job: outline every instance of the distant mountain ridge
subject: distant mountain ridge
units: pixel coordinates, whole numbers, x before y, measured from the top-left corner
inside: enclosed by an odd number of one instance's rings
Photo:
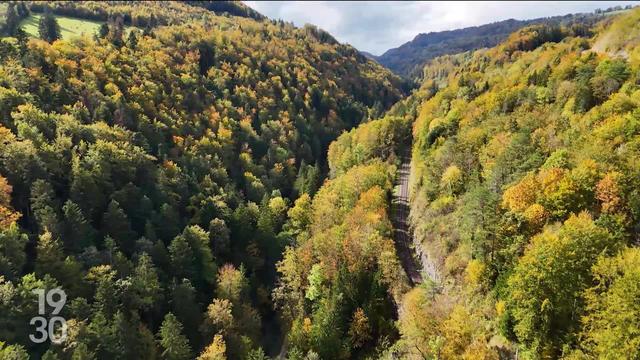
[[[549,24],[561,24],[565,25],[593,23],[602,17],[602,13],[596,14],[571,14],[546,18],[540,18],[528,20],[522,20],[510,19],[489,24],[439,32],[422,33],[417,35],[414,39],[396,48],[391,49],[379,56],[372,57],[377,61],[397,74],[407,77],[414,78],[421,77],[421,70],[424,64],[429,60],[439,56],[464,52],[486,47],[492,47],[503,41],[513,32],[525,26],[544,23]]]
[[[378,56],[377,56],[366,51],[359,51],[362,55],[369,59],[377,61]]]

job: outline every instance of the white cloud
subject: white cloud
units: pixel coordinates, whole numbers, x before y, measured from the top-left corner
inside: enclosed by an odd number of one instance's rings
[[[605,8],[616,5],[639,4],[639,1],[608,2],[604,1],[584,1],[580,2],[562,1],[551,2],[539,1],[517,2],[474,2],[470,1],[452,2],[422,2],[418,1],[388,2],[366,1],[362,2],[304,1],[245,1],[245,3],[268,17],[292,22],[299,26],[309,23],[314,24],[328,31],[340,41],[349,43],[360,49],[379,55],[390,48],[394,48],[414,38],[417,34],[433,31],[450,30],[463,27],[475,26],[511,18],[520,19],[528,19],[582,12],[591,12],[597,8]]]

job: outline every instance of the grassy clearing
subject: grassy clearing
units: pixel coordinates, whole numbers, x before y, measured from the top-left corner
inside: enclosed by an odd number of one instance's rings
[[[95,21],[55,15],[61,30],[61,35],[63,39],[69,39],[70,37],[77,36],[84,34],[88,35],[92,35],[96,33],[102,23]],[[35,37],[39,37],[38,28],[38,24],[42,14],[32,14],[21,22],[22,29],[29,35]]]

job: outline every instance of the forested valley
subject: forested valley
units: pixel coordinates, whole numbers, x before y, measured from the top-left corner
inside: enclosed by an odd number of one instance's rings
[[[240,2],[3,2],[0,45],[0,359],[82,360],[87,359],[291,359],[640,359],[640,18],[640,8],[558,24],[537,24],[519,29],[494,47],[438,57],[427,62],[417,88],[318,27],[269,19]],[[433,266],[438,276],[423,273],[423,283],[413,284],[403,268],[394,242],[391,205],[399,166],[411,153],[410,221],[416,258]],[[67,294],[59,315],[66,320],[66,340],[34,342],[32,318],[40,312],[37,291],[60,288]]]

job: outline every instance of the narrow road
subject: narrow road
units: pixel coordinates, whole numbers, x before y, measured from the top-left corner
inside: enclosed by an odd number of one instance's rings
[[[422,283],[422,278],[420,262],[416,260],[417,258],[413,245],[412,235],[410,231],[408,222],[409,208],[409,192],[408,187],[409,183],[410,163],[409,158],[403,158],[402,164],[398,170],[396,185],[399,187],[393,196],[391,214],[392,212],[392,221],[394,229],[394,240],[397,254],[412,286]]]

